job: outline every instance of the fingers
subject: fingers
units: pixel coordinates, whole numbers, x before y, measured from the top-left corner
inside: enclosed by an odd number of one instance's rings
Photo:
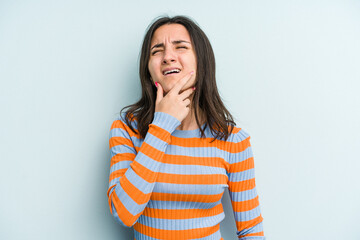
[[[170,93],[174,93],[179,94],[180,91],[185,85],[194,75],[194,71],[191,72],[179,81],[176,84],[169,92]]]
[[[188,107],[189,107],[189,106],[191,102],[189,99],[186,99],[184,102],[185,106]]]
[[[190,88],[186,90],[180,94],[179,95],[182,100],[183,100],[189,97],[195,90],[192,88]]]

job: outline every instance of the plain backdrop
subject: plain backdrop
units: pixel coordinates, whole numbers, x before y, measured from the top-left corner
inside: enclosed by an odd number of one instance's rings
[[[110,214],[106,195],[110,162],[108,141],[110,126],[121,108],[138,100],[141,91],[138,74],[139,52],[146,29],[152,20],[161,15],[186,15],[195,20],[209,37],[215,53],[217,65],[217,83],[224,102],[235,118],[238,126],[244,128],[251,136],[255,160],[256,180],[264,223],[264,230],[268,240],[338,239],[360,239],[358,228],[360,209],[359,173],[360,167],[360,82],[360,0],[313,0],[293,1],[289,0],[195,1],[149,1],[81,0],[49,1],[45,0],[17,1],[1,0],[0,5],[0,102],[1,106],[0,157],[0,239],[67,239],[106,240],[131,239],[134,231],[117,224]],[[236,230],[227,191],[223,199],[226,217],[220,227],[225,240],[236,239]]]

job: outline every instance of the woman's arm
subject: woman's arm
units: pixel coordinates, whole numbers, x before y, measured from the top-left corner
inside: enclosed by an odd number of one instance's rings
[[[235,133],[234,139],[232,144],[230,157],[229,178],[228,182],[230,197],[232,204],[237,230],[237,235],[239,239],[248,240],[265,240],[262,223],[263,219],[261,214],[259,201],[256,189],[255,181],[254,162],[253,154],[248,133],[241,129],[239,132]]]
[[[116,220],[123,225],[129,227],[133,226],[136,222],[146,206],[150,198],[166,148],[170,141],[171,134],[181,123],[178,119],[164,112],[155,112],[153,122],[149,125],[149,129],[142,144],[136,153],[136,151],[131,137],[135,138],[135,140],[139,140],[129,129],[121,118],[114,121],[111,127],[109,143],[110,147],[111,159],[109,182],[109,188],[107,193],[110,211]]]

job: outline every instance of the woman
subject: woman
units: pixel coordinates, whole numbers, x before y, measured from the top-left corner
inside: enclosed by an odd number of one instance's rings
[[[217,89],[215,75],[215,59],[209,40],[201,29],[191,19],[181,16],[171,18],[167,17],[160,18],[151,24],[145,36],[142,47],[140,61],[140,76],[142,88],[142,98],[136,103],[124,108],[111,126],[110,137],[111,164],[108,195],[110,211],[116,220],[124,226],[134,227],[135,239],[139,240],[168,239],[222,239],[220,231],[220,222],[225,218],[221,202],[225,188],[229,188],[237,229],[237,236],[241,239],[264,239],[261,213],[255,185],[254,162],[248,132],[236,127],[231,115],[222,102]]]

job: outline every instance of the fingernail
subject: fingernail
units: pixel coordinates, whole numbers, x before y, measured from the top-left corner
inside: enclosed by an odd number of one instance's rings
[[[197,88],[195,87],[191,88],[194,90]]]
[[[193,71],[189,73],[191,74],[189,75],[193,75],[194,73],[194,71]]]
[[[155,83],[156,87],[158,87],[158,83],[156,81]]]

